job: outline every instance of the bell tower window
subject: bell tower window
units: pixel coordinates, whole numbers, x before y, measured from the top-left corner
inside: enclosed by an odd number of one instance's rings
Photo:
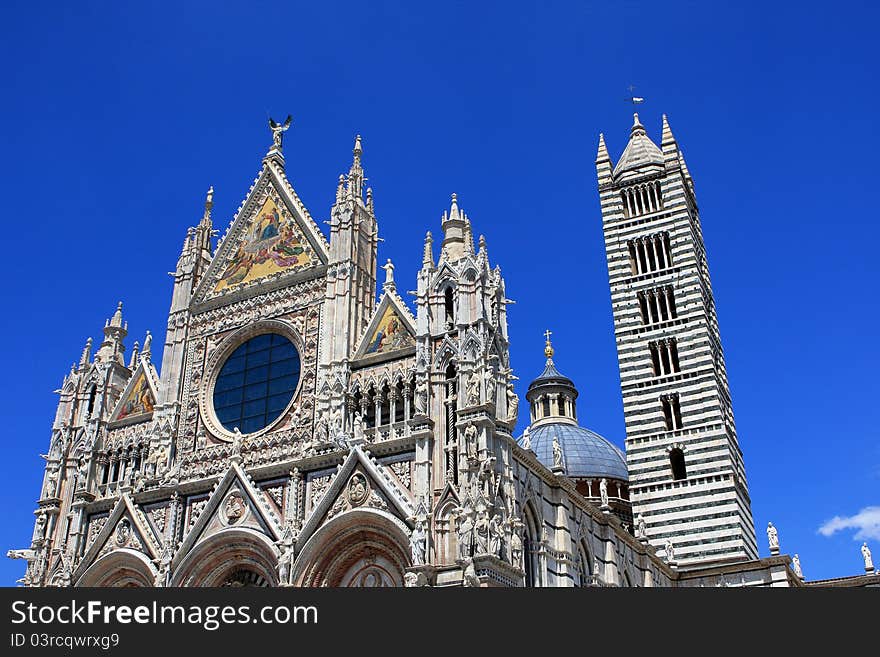
[[[687,478],[685,462],[683,450],[679,448],[674,448],[669,452],[670,463],[673,480],[683,480]]]

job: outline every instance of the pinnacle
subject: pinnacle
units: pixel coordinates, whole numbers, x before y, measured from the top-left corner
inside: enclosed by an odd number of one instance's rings
[[[600,132],[599,138],[596,162],[600,161],[610,160],[610,158],[604,138],[604,134]]]

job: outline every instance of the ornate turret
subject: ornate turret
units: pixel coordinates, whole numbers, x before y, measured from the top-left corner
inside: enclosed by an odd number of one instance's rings
[[[115,362],[121,365],[124,365],[123,356],[125,348],[122,342],[127,334],[127,322],[123,322],[122,311],[122,302],[120,301],[115,312],[112,317],[108,319],[103,330],[105,338],[95,356],[95,362]]]

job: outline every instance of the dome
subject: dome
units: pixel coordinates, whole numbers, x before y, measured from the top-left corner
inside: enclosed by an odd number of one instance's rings
[[[543,424],[530,429],[530,445],[540,462],[550,469],[554,463],[552,444],[555,436],[562,449],[566,476],[573,478],[607,478],[628,481],[628,474],[625,457],[622,451],[605,438],[588,429],[565,422]],[[522,447],[522,437],[517,441]]]

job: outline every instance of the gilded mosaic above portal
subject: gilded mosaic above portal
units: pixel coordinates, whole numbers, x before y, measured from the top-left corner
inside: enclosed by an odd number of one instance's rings
[[[283,271],[303,268],[311,263],[311,252],[292,218],[282,214],[272,198],[267,198],[222,273],[214,289],[215,292],[249,283]]]

